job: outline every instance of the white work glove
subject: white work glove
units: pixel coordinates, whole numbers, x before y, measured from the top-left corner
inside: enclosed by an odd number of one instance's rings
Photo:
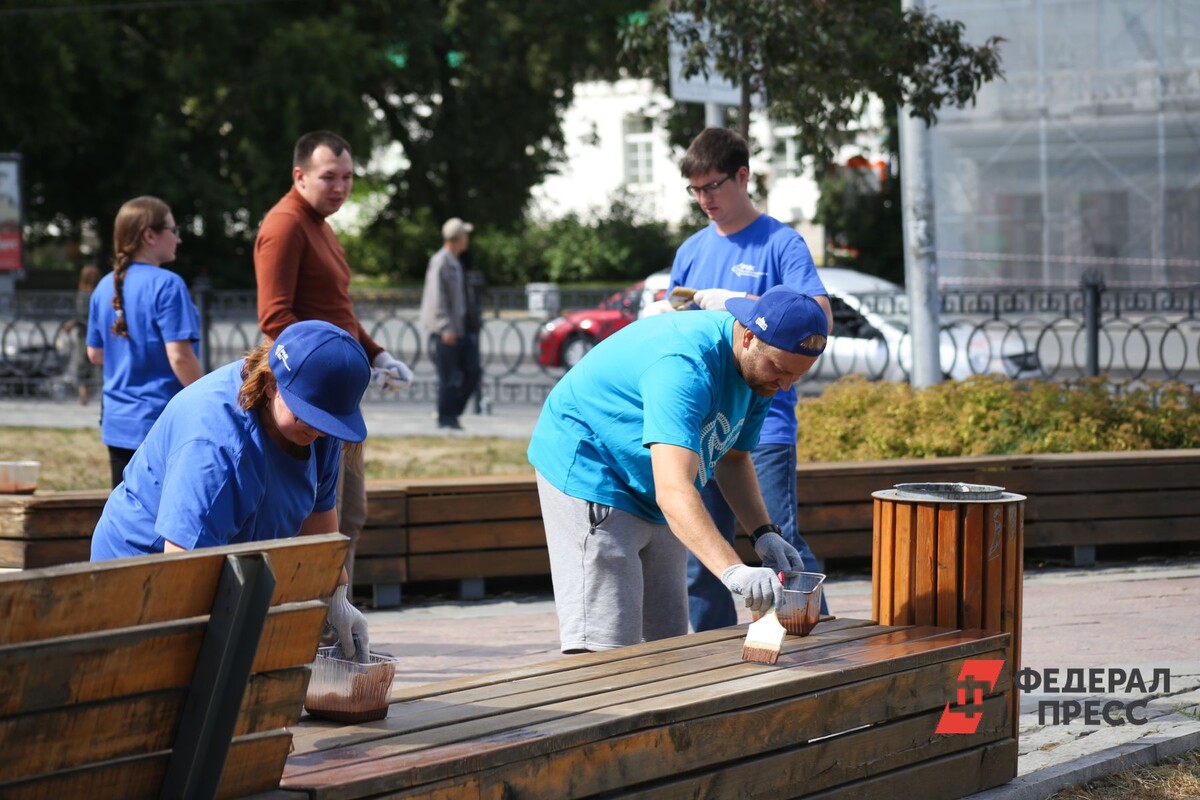
[[[638,318],[644,318],[674,311],[675,310],[668,299],[662,299],[651,303],[641,310]]]
[[[407,365],[395,358],[386,351],[382,351],[373,358],[372,380],[382,392],[386,392],[404,389],[410,385],[413,379],[413,373]]]
[[[370,652],[368,627],[365,615],[352,604],[348,597],[348,585],[339,583],[331,598],[327,615],[327,622],[336,631],[344,657],[348,660],[355,659],[362,663],[366,663]],[[356,635],[363,654],[356,659],[357,651],[355,640]]]
[[[762,560],[764,566],[776,571],[804,571],[804,564],[801,556],[795,548],[778,534],[773,532],[769,532],[760,536],[754,546],[756,552]]]
[[[723,311],[727,310],[725,304],[728,299],[745,297],[747,293],[717,288],[696,290],[692,301],[704,310],[718,310]]]
[[[778,607],[783,602],[783,587],[778,577],[773,570],[763,567],[754,568],[743,564],[735,564],[725,570],[721,577],[722,582],[730,591],[743,597],[746,606],[755,612],[766,612],[773,604]]]

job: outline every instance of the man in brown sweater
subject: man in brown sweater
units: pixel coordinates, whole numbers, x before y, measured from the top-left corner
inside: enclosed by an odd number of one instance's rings
[[[349,293],[351,273],[344,251],[325,219],[340,209],[349,196],[353,181],[353,162],[348,142],[333,132],[317,131],[302,135],[295,145],[292,171],[293,187],[267,214],[259,229],[254,248],[259,328],[272,340],[293,322],[316,319],[334,324],[352,334],[364,348],[373,365],[373,381],[385,391],[404,388],[413,380],[411,371],[371,338],[354,313]],[[346,444],[343,450],[337,497],[340,531],[351,539],[346,564],[352,587],[355,545],[366,518],[366,492],[362,446]]]

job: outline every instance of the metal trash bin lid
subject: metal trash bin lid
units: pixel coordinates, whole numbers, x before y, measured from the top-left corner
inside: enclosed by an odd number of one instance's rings
[[[894,485],[895,497],[902,499],[932,499],[956,501],[984,501],[1001,499],[1005,493],[1005,487],[957,482],[938,482],[934,483],[902,483]]]

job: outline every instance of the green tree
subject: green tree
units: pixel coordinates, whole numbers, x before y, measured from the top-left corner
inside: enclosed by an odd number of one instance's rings
[[[942,19],[921,9],[902,10],[897,0],[660,0],[650,14],[632,18],[622,31],[623,53],[631,67],[666,84],[668,41],[673,37],[682,44],[684,76],[721,75],[743,89],[738,120],[747,139],[751,96],[764,92],[773,122],[798,126],[804,151],[827,161],[843,132],[859,120],[864,99],[873,94],[890,106],[907,104],[914,115],[932,125],[939,109],[948,103],[961,107],[972,101],[983,83],[1001,76],[998,36],[976,47],[965,41],[963,23]]]
[[[579,79],[616,74],[618,19],[635,5],[631,0],[485,0],[469,4],[454,0],[306,0],[260,3],[82,2],[53,6],[22,0],[0,0],[0,150],[24,153],[28,220],[36,238],[77,237],[89,226],[106,239],[119,204],[141,193],[166,198],[186,230],[177,268],[186,275],[204,269],[219,286],[251,286],[250,251],[259,220],[290,184],[290,151],[298,134],[321,127],[336,130],[352,142],[364,188],[377,187],[389,197],[384,213],[367,235],[390,240],[390,261],[372,264],[381,274],[422,272],[439,220],[456,214],[485,227],[513,228],[524,213],[530,192],[554,167],[562,152],[561,116]],[[399,157],[367,170],[368,155],[394,142]],[[431,227],[418,242],[412,234]]]

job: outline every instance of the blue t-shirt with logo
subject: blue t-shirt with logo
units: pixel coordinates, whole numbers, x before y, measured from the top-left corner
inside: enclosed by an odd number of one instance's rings
[[[257,410],[247,411],[238,406],[242,360],[214,370],[172,399],[128,465],[123,481],[111,493],[92,537],[92,561],[164,551],[164,538],[188,549],[295,536],[309,514],[334,508],[342,441],[322,436],[309,446],[307,457],[300,459],[284,451],[269,437]]]
[[[719,235],[714,223],[693,235],[679,247],[672,267],[670,287],[683,286],[695,289],[720,288],[744,292],[757,296],[778,285],[788,286],[811,296],[827,295],[805,241],[795,230],[766,214],[762,214],[745,229],[728,236]],[[795,415],[797,392],[794,386],[775,397],[760,437],[760,444],[795,444],[797,425]]]
[[[167,342],[191,340],[194,351],[199,354],[200,319],[183,280],[179,275],[154,265],[136,262],[127,267],[122,287],[123,311],[129,336],[118,336],[111,331],[116,316],[112,304],[114,289],[111,271],[101,279],[91,297],[87,345],[104,349],[103,377],[102,440],[105,445],[128,449],[137,448],[167,404],[183,387],[171,368],[166,349]]]
[[[732,353],[733,317],[727,313],[698,311],[655,316],[637,321],[601,342],[561,379],[546,399],[527,450],[530,462],[551,484],[569,496],[619,508],[651,522],[666,523],[656,500],[649,445],[661,442],[698,452],[701,461],[695,481],[698,490],[712,477],[714,465],[730,449],[753,450],[771,399],[756,397],[736,369]]]

